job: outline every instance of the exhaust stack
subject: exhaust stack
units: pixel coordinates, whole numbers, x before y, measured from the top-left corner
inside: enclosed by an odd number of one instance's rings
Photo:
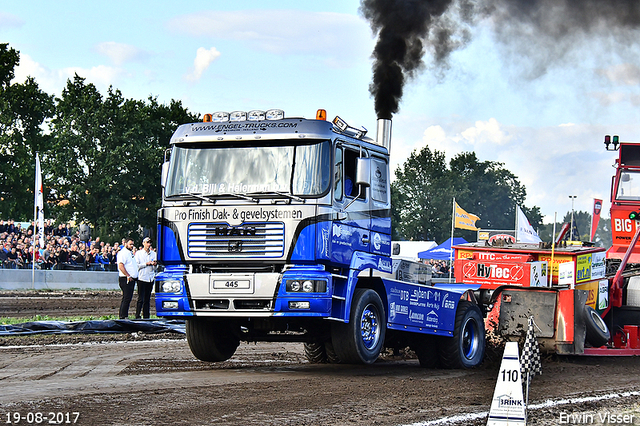
[[[391,119],[378,118],[377,124],[377,128],[376,143],[386,148],[388,152],[390,152],[391,134],[391,127],[392,123]]]

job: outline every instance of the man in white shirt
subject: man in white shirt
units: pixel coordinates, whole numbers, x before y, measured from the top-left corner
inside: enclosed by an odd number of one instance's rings
[[[136,252],[135,257],[138,269],[138,295],[136,307],[136,319],[140,319],[141,311],[144,319],[150,319],[150,299],[155,277],[155,267],[157,264],[157,253],[151,250],[151,237],[145,237],[143,241],[143,249]]]
[[[117,263],[119,275],[119,285],[123,293],[123,295],[119,311],[119,319],[125,319],[128,317],[129,306],[133,295],[137,277],[138,277],[138,266],[131,250],[133,249],[134,243],[132,239],[128,239],[123,248],[117,253]]]

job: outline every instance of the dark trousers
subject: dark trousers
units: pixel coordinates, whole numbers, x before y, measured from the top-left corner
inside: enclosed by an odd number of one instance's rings
[[[136,308],[136,314],[135,318],[139,320],[141,311],[144,319],[150,319],[150,300],[152,291],[153,283],[154,282],[150,282],[138,280],[137,282],[138,288],[138,294]]]
[[[128,317],[128,313],[130,305],[133,295],[135,287],[136,281],[135,279],[129,280],[127,283],[127,277],[121,276],[119,278],[119,285],[123,293],[123,294],[119,311],[119,319],[125,319]]]

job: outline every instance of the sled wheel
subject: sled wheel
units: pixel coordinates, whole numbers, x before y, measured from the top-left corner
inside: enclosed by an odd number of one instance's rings
[[[335,353],[341,362],[352,364],[372,364],[378,358],[384,343],[386,324],[385,313],[380,296],[374,291],[369,289],[355,289],[349,323],[337,323],[332,325],[332,342]]]
[[[443,338],[440,342],[439,349],[440,359],[444,367],[453,369],[464,368],[472,368],[480,365],[484,357],[485,349],[485,334],[484,325],[481,312],[477,305],[465,300],[461,300],[458,305],[456,313],[453,336],[449,338]]]
[[[234,326],[231,322],[216,322],[205,319],[193,319],[186,320],[186,331],[187,341],[194,356],[202,361],[215,362],[225,361],[233,356],[239,344],[239,339],[237,334],[233,332]]]
[[[606,344],[610,338],[610,332],[605,322],[595,310],[591,306],[585,305],[583,310],[586,327],[586,339],[589,344],[594,347],[600,347]]]

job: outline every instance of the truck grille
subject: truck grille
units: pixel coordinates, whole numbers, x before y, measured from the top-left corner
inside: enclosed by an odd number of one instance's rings
[[[192,258],[275,258],[282,257],[284,250],[284,223],[279,222],[257,223],[243,224],[239,226],[231,226],[225,223],[193,223],[188,226],[187,234],[188,256]]]

